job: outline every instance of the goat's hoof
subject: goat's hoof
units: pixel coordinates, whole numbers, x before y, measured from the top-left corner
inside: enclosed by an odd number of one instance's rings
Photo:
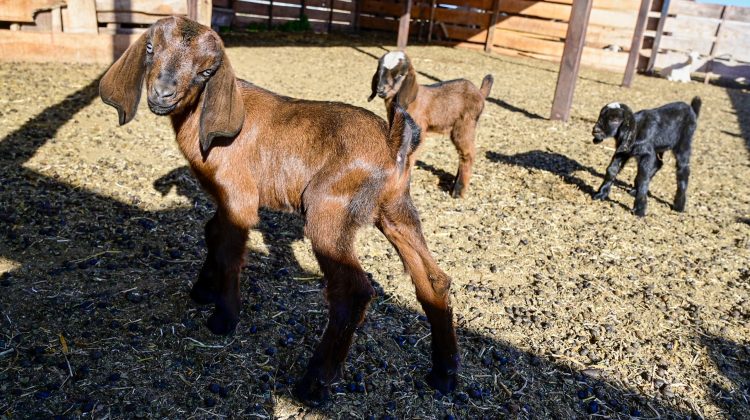
[[[634,188],[630,188],[632,189],[628,189],[628,194],[632,196],[632,197],[636,197],[637,193],[637,190]]]
[[[597,192],[591,197],[595,200],[604,200],[608,197],[608,193],[604,192]]]
[[[455,371],[449,371],[445,373],[438,373],[433,369],[426,375],[426,381],[432,388],[437,390],[446,395],[451,393],[456,389],[458,381]]]
[[[217,296],[215,292],[210,288],[200,281],[196,281],[191,289],[190,293],[190,297],[196,304],[203,305],[213,303],[215,303]]]
[[[310,407],[320,407],[326,404],[330,397],[328,386],[323,382],[319,380],[304,377],[296,385],[294,389],[294,394],[297,399],[304,404]]]
[[[238,323],[238,317],[233,317],[223,313],[216,311],[209,317],[206,324],[208,328],[213,334],[220,335],[228,335],[232,333],[235,329]]]
[[[645,216],[646,212],[645,208],[635,208],[633,212],[634,215],[641,218]]]
[[[684,203],[680,204],[678,203],[673,205],[673,210],[677,212],[684,212],[685,210],[685,205]]]
[[[456,180],[452,189],[452,190],[451,194],[452,198],[463,198],[464,192],[464,187],[462,183],[457,180]]]

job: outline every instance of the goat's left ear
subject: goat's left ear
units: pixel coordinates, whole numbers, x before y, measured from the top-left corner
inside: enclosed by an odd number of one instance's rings
[[[199,137],[202,151],[206,153],[209,149],[213,140],[218,137],[234,137],[239,133],[243,125],[245,116],[245,108],[241,93],[236,84],[236,79],[230,63],[225,53],[223,53],[221,63],[216,72],[207,82],[203,94],[203,101],[200,119]]]
[[[418,86],[416,76],[416,72],[412,66],[408,63],[408,68],[397,94],[397,102],[405,109],[416,99],[418,91]]]
[[[637,127],[633,112],[628,107],[621,105],[623,108],[623,120],[618,129],[616,136],[618,143],[617,152],[630,152],[633,146],[637,136]]]
[[[123,125],[132,120],[136,113],[140,98],[146,65],[146,45],[148,41],[149,30],[136,40],[115,63],[113,63],[101,79],[99,85],[99,93],[103,102],[116,108],[119,116],[119,124]]]

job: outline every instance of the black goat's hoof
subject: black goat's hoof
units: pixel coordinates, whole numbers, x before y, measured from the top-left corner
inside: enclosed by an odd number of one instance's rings
[[[209,318],[206,324],[208,328],[213,334],[220,335],[228,335],[232,333],[235,329],[238,323],[238,317],[233,317],[221,312],[215,311]]]
[[[198,280],[191,289],[190,293],[190,297],[196,304],[203,305],[208,304],[215,303],[217,296],[215,292],[210,288]]]
[[[634,188],[630,188],[632,189],[628,189],[628,194],[633,197],[636,197],[637,193],[637,190]]]
[[[643,218],[646,214],[646,210],[642,208],[635,208],[633,212],[634,215],[640,218]]]
[[[428,373],[426,377],[426,381],[428,385],[446,395],[449,394],[455,390],[458,382],[456,373],[453,371],[449,371],[446,373],[439,373],[433,370]]]
[[[330,393],[327,385],[321,381],[317,380],[312,380],[305,377],[297,383],[294,389],[294,395],[299,401],[308,406],[316,408],[324,406],[330,400]]]
[[[591,197],[595,200],[604,200],[608,198],[608,193],[601,192],[597,192]]]

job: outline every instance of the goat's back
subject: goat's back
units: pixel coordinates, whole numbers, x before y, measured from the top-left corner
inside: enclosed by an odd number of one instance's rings
[[[697,117],[692,107],[684,102],[673,102],[657,108],[642,110],[634,114],[639,133],[639,138],[645,139],[649,139],[657,150],[671,149],[681,142],[689,139],[683,139],[687,135],[692,136],[692,133],[695,129],[697,122]]]
[[[416,101],[409,105],[407,112],[412,115],[420,126],[434,132],[448,132],[458,120],[465,119],[477,121],[484,108],[484,97],[478,88],[472,83],[464,78],[428,85],[420,86]]]

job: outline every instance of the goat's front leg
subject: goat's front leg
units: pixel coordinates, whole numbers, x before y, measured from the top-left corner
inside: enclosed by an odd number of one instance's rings
[[[613,157],[606,171],[604,180],[598,191],[594,194],[593,199],[598,200],[605,200],[609,195],[612,186],[623,165],[624,165],[630,157],[623,154],[616,154]]]
[[[641,217],[645,216],[647,207],[647,198],[650,181],[654,174],[657,168],[655,154],[651,153],[639,157],[638,162],[638,170],[635,181],[636,195],[633,213],[637,216]]]
[[[205,225],[205,241],[207,248],[207,256],[196,280],[190,292],[190,296],[193,301],[199,304],[206,304],[215,303],[217,298],[217,284],[220,279],[216,258],[217,249],[221,239],[221,235],[217,212],[213,216]]]
[[[415,287],[417,297],[430,323],[432,340],[432,369],[426,377],[429,385],[445,394],[453,391],[457,385],[457,373],[460,363],[456,334],[453,323],[449,292],[451,280],[436,264],[425,242],[417,212],[410,198],[406,196],[401,198],[401,202],[389,207],[389,211],[385,213],[377,223],[378,227],[396,249]]]

